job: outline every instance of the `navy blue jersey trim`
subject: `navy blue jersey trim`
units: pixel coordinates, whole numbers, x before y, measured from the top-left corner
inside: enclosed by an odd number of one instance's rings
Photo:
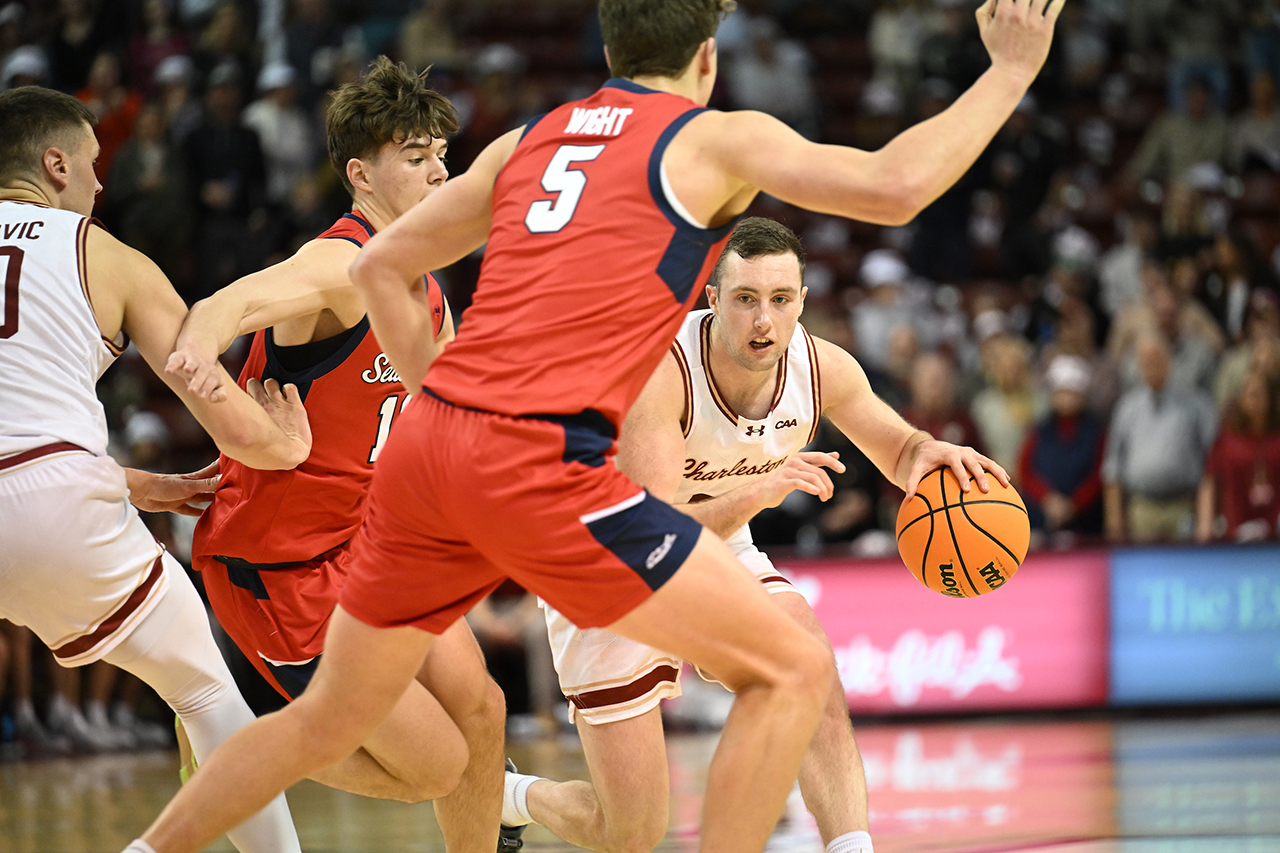
[[[527,121],[522,132],[517,144],[524,139],[527,135],[548,113],[545,112],[535,116]]]
[[[344,214],[341,218],[351,220],[357,222],[367,233],[370,237],[374,236],[375,232],[371,224],[363,217],[353,212]]]
[[[349,242],[361,248],[365,245],[360,242],[355,238],[343,235],[330,235],[321,238],[324,239],[331,239],[344,240]]]
[[[297,386],[301,397],[305,401],[311,383],[327,374],[339,366],[356,350],[371,329],[366,315],[353,329],[355,330],[343,347],[319,364],[304,371],[290,371],[281,364],[276,353],[272,328],[266,328],[264,344],[266,363],[261,379],[274,378],[282,384],[292,383]]]
[[[659,91],[638,84],[623,78],[612,78],[603,84],[601,88],[615,88],[636,94],[658,94]]]

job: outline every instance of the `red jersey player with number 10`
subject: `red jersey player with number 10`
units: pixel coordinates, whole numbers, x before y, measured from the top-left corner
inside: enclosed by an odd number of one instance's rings
[[[242,731],[212,758],[141,839],[160,853],[190,851],[301,775],[340,759],[392,708],[440,633],[504,577],[512,577],[582,627],[600,626],[692,661],[738,694],[709,771],[699,846],[708,853],[760,853],[778,819],[833,684],[828,650],[776,606],[720,539],[630,482],[612,462],[617,427],[666,351],[732,224],[760,191],[809,209],[880,223],[905,224],[964,173],[1015,109],[1044,62],[1063,0],[989,0],[976,14],[993,66],[948,109],[872,153],[812,143],[763,113],[706,111],[718,68],[714,34],[729,0],[600,0],[600,18],[613,80],[584,101],[563,106],[492,143],[468,170],[371,240],[350,269],[381,343],[408,387],[422,382],[381,453],[348,575],[315,678],[298,702]],[[444,267],[487,243],[480,281],[457,338],[438,360],[417,334],[426,308],[412,297],[421,270]],[[321,733],[301,755],[279,741],[295,725]]]
[[[446,181],[446,136],[458,128],[452,105],[403,67],[381,57],[362,80],[335,91],[327,114],[331,158],[354,200],[353,210],[287,261],[240,280],[193,307],[169,364],[197,394],[213,399],[225,393],[213,380],[217,357],[238,334],[256,333],[239,382],[272,378],[296,384],[313,425],[312,451],[303,463],[291,471],[257,471],[223,457],[219,488],[196,528],[192,554],[217,617],[244,654],[277,690],[291,700],[301,695],[319,663],[328,624],[346,576],[350,541],[361,522],[374,464],[410,396],[369,327],[363,300],[348,280],[347,267],[369,238]],[[414,801],[446,797],[458,783],[459,759],[467,765],[459,793],[436,802],[441,826],[451,850],[490,853],[497,848],[502,764],[503,701],[464,622],[460,622],[395,711],[350,758],[314,778],[326,784],[363,795]],[[454,335],[439,284],[429,275],[420,275],[417,296],[424,306],[423,342],[435,352]],[[432,720],[442,717],[432,693],[455,719],[465,720],[466,752],[437,747],[431,734]]]

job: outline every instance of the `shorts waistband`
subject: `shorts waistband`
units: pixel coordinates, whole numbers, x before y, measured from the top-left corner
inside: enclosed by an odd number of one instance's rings
[[[79,452],[90,453],[87,449],[75,444],[67,442],[57,442],[8,456],[0,459],[0,471],[46,456],[63,452]]]
[[[218,555],[211,555],[209,558],[230,568],[243,569],[250,569],[258,571],[287,570],[302,567],[327,557],[333,551],[330,551],[307,560],[270,563],[257,563],[230,556]]]
[[[612,440],[616,440],[618,434],[615,426],[605,415],[595,409],[588,409],[572,414],[548,413],[531,413],[515,415],[487,410],[458,404],[445,398],[424,385],[422,389],[424,393],[444,404],[456,408],[501,417],[508,417],[519,420],[537,420],[553,423],[567,427],[583,428]]]

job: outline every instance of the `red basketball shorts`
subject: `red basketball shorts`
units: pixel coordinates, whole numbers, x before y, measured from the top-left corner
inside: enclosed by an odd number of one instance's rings
[[[613,427],[599,414],[512,417],[453,406],[427,392],[416,394],[398,420],[376,464],[365,522],[352,543],[352,558],[339,602],[353,616],[374,627],[413,625],[439,634],[506,578],[511,578],[582,627],[608,626],[640,604],[684,563],[702,531],[699,523],[644,492],[613,465]]]

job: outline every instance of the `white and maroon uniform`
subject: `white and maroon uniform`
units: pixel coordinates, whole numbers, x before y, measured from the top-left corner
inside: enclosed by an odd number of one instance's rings
[[[685,385],[684,422],[685,458],[675,504],[695,503],[720,496],[771,473],[814,439],[821,414],[820,385],[816,348],[810,334],[798,326],[785,357],[779,361],[773,402],[766,417],[753,421],[735,413],[719,392],[708,361],[712,312],[705,310],[689,313],[671,348]],[[661,699],[680,695],[679,676],[681,659],[599,628],[580,629],[553,608],[544,605],[552,649],[563,692],[569,698],[571,711],[593,725],[637,717],[656,706]],[[737,557],[773,593],[794,590],[791,584],[753,544],[748,524],[725,539]]]
[[[64,665],[79,665],[102,658],[152,609],[168,583],[160,562],[162,551],[129,502],[124,470],[106,455],[108,436],[105,415],[95,391],[96,380],[124,349],[123,334],[115,342],[102,339],[84,282],[84,255],[89,219],[76,213],[32,204],[5,202],[0,203],[0,488],[0,617],[31,628]]]

